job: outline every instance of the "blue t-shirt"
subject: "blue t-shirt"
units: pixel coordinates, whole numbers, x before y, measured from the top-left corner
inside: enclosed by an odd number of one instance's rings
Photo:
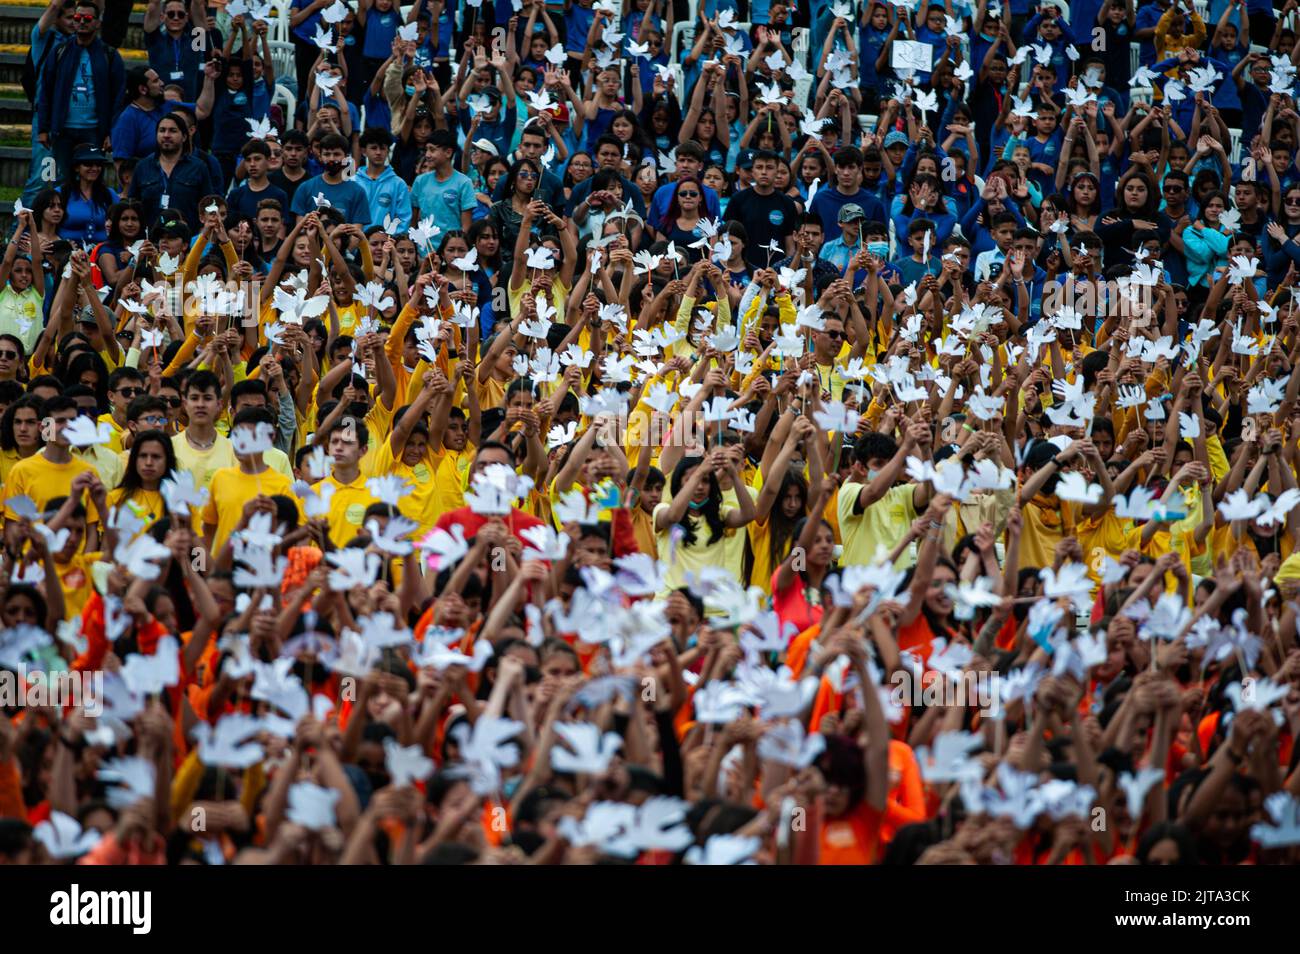
[[[317,26],[323,23],[320,12],[316,10],[301,23],[291,31],[293,36],[307,44],[314,50],[316,49],[313,39]],[[292,0],[291,10],[296,11],[304,10],[311,5],[312,0]]]
[[[583,8],[575,3],[566,13],[564,18],[566,27],[565,44],[566,51],[572,53],[582,53],[586,47],[588,35],[596,14],[592,8]]]
[[[246,83],[238,91],[232,91],[223,85],[218,90],[214,100],[212,117],[213,127],[211,150],[215,153],[232,153],[240,150],[248,138],[248,119],[255,118],[253,105],[254,97],[251,84],[252,68],[250,64],[242,67]]]
[[[67,116],[66,127],[72,129],[94,128],[98,123],[95,99],[95,90],[91,60],[87,51],[83,48],[79,53],[72,90],[72,96]]]
[[[367,227],[371,224],[369,202],[365,191],[357,184],[348,180],[332,185],[326,182],[323,175],[302,182],[295,192],[291,205],[292,211],[296,217],[316,211],[315,196],[319,193],[336,209],[343,213],[344,222],[358,224]]]
[[[399,11],[393,7],[386,11],[380,11],[372,6],[366,17],[363,55],[368,58],[384,60],[388,57],[392,48],[392,43],[402,22]]]
[[[461,212],[475,210],[476,194],[470,179],[464,174],[453,169],[450,177],[445,181],[439,182],[436,172],[427,172],[416,177],[411,189],[411,205],[418,207],[421,217],[430,217],[443,233],[462,229]]]

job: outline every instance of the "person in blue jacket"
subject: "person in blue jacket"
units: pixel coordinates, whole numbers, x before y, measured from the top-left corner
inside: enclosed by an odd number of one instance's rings
[[[369,203],[370,221],[379,225],[390,218],[396,221],[395,229],[399,232],[405,232],[411,224],[412,208],[410,188],[396,173],[389,162],[389,155],[393,140],[392,135],[386,129],[371,127],[363,133],[360,140],[361,149],[366,161],[360,172],[352,180],[365,191]]]
[[[124,67],[120,55],[99,38],[100,13],[93,1],[81,0],[73,11],[73,33],[47,52],[42,65],[42,94],[38,103],[39,141],[53,152],[56,163],[56,175],[63,177],[74,149],[85,142],[108,151],[111,147],[111,127],[125,87]]]

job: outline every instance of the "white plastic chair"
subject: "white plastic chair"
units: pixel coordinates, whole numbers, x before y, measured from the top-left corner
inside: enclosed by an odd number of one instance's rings
[[[271,55],[277,81],[284,81],[287,86],[296,92],[297,72],[294,47],[292,42],[271,40],[269,43]]]
[[[272,105],[280,104],[283,108],[285,115],[285,122],[286,128],[292,128],[293,123],[296,112],[296,97],[290,89],[284,85],[277,83],[272,96]]]

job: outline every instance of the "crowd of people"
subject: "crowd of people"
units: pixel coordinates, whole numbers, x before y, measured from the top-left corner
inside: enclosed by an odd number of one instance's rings
[[[57,864],[1230,864],[1295,862],[1300,839],[1299,374],[1300,181],[1294,11],[1261,1],[888,0],[510,0],[464,5],[432,0],[295,0],[286,12],[246,1],[148,0],[142,61],[119,53],[126,20],[91,0],[52,0],[31,33],[32,170],[0,263],[0,624],[0,862]]]

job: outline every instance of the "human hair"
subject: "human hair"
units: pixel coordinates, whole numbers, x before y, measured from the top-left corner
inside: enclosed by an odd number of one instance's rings
[[[541,167],[537,162],[529,158],[523,158],[518,160],[510,167],[504,187],[504,197],[507,202],[515,195],[516,185],[520,170],[526,167],[532,170],[537,176],[540,183]]]
[[[14,433],[14,420],[18,411],[24,409],[31,409],[36,414],[38,422],[43,418],[42,410],[45,401],[35,394],[26,394],[7,406],[3,414],[0,418],[0,450],[9,451],[17,451],[18,447]],[[38,427],[37,440],[37,446],[43,446],[44,442],[43,436]]]
[[[129,499],[144,488],[138,472],[138,459],[142,446],[155,441],[162,446],[165,460],[165,475],[178,469],[173,442],[166,433],[157,429],[149,429],[136,434],[132,443],[128,459],[119,484],[119,489],[124,490],[124,500]],[[165,515],[168,511],[164,497],[163,509]]]
[[[206,369],[201,369],[191,374],[186,380],[183,391],[183,397],[192,392],[202,393],[210,391],[216,394],[220,398],[222,391],[221,381],[214,372]]]
[[[708,496],[701,506],[695,507],[692,502],[691,507],[707,524],[710,534],[707,545],[716,544],[723,536],[725,528],[721,514],[722,496],[721,490],[715,475],[710,472],[707,477],[708,485]],[[699,466],[704,466],[704,458],[697,456],[683,458],[674,469],[671,480],[671,495],[675,498],[680,491],[690,471]],[[696,518],[688,512],[681,523],[684,533],[682,543],[689,548],[698,542]]]

